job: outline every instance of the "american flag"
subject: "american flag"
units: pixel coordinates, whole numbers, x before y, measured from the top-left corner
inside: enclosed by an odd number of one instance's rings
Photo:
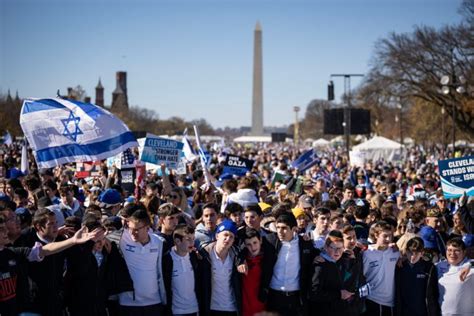
[[[128,148],[128,149],[121,153],[120,161],[121,167],[122,168],[127,168],[134,167],[135,158],[130,148]]]

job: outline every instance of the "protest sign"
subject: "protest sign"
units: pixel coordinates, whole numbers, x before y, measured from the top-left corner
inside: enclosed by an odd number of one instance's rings
[[[350,159],[350,162],[351,166],[356,167],[364,167],[366,160],[366,152],[362,151],[357,151],[353,150],[355,151],[350,151],[349,155]]]
[[[119,170],[121,179],[121,185],[125,191],[126,190],[129,194],[133,194],[135,190],[135,185],[136,169],[134,168],[121,168],[123,169]]]
[[[456,198],[461,196],[464,192],[469,196],[474,196],[474,156],[466,157],[438,161],[439,171],[444,196],[447,198]]]
[[[246,172],[250,171],[252,169],[254,162],[254,160],[247,159],[239,156],[228,154],[225,163],[223,170],[223,173],[231,174],[241,176],[245,176]]]
[[[272,178],[271,187],[274,188],[276,183],[278,182],[283,183],[285,179],[286,175],[277,171],[276,171],[273,176]]]
[[[78,178],[98,177],[99,175],[101,161],[97,161],[95,162],[77,162],[76,164],[76,168],[75,177]]]
[[[159,137],[151,134],[147,134],[141,155],[140,160],[146,162],[151,163],[157,165],[165,164],[167,168],[172,169],[177,169],[183,147],[183,143],[179,141]]]

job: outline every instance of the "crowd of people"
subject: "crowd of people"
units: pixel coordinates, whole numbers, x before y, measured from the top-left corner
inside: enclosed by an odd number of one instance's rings
[[[121,183],[120,170],[103,162],[97,175],[86,178],[77,178],[73,164],[38,170],[31,155],[29,173],[20,172],[20,147],[14,144],[0,146],[0,315],[40,315],[45,316],[74,315],[211,315],[215,316],[292,315],[474,315],[474,269],[471,261],[474,257],[474,200],[466,196],[449,200],[444,197],[437,168],[437,153],[418,148],[411,149],[401,162],[371,161],[360,167],[351,166],[344,154],[337,150],[320,151],[318,161],[310,168],[302,171],[290,165],[304,150],[278,144],[244,147],[233,145],[227,148],[213,148],[208,166],[203,169],[199,159],[188,163],[186,175],[161,166],[136,179],[134,192],[128,192]],[[255,161],[253,168],[241,177],[224,173],[225,154],[235,154]]]

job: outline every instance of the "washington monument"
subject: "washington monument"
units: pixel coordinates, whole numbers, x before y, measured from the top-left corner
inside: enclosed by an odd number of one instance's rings
[[[263,136],[263,89],[262,56],[262,33],[261,26],[259,22],[257,22],[255,27],[254,34],[254,53],[253,76],[253,88],[252,111],[252,119],[251,136]]]

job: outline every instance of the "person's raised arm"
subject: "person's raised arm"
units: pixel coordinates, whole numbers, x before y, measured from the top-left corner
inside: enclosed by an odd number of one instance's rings
[[[160,164],[163,187],[162,196],[165,196],[171,193],[172,187],[168,174],[166,172],[166,165],[164,164]]]
[[[91,232],[88,232],[86,227],[84,226],[74,234],[74,236],[70,238],[63,241],[50,243],[45,245],[40,248],[39,255],[42,257],[51,255],[60,252],[78,244],[82,244],[90,240],[96,240],[104,236],[105,231],[101,228],[98,228]]]

